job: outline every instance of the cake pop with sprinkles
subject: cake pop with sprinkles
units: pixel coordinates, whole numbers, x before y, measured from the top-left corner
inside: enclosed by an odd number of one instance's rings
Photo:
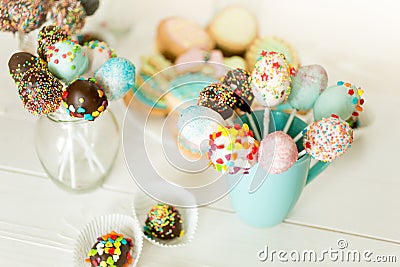
[[[107,96],[110,100],[114,100],[122,98],[128,91],[132,89],[135,83],[136,75],[136,69],[134,64],[128,60],[124,58],[118,57],[113,57],[107,61],[95,72],[94,76],[102,86],[106,92]]]
[[[75,79],[86,71],[88,67],[88,58],[80,45],[73,42],[69,40],[58,42],[53,45],[48,46],[45,53],[48,64],[48,67],[51,73],[62,80],[66,83],[68,83]]]
[[[294,69],[290,68],[284,55],[277,52],[268,52],[264,50],[260,54],[260,56],[255,64],[251,75],[251,79],[254,86],[253,88],[253,92],[258,101],[264,106],[269,107],[274,107],[286,100],[290,93],[291,75],[294,74]]]
[[[251,105],[254,99],[254,96],[252,90],[251,79],[251,75],[246,71],[240,68],[236,68],[228,71],[221,79],[221,84],[225,86],[230,90],[233,91],[234,95],[237,99],[235,107],[236,107],[242,111],[251,113]]]
[[[313,108],[314,120],[317,121],[323,118],[327,118],[334,114],[338,116],[343,120],[347,120],[351,116],[358,116],[363,110],[364,98],[363,100],[362,96],[364,92],[361,88],[351,84],[351,83],[340,81],[334,86],[332,86],[323,91],[321,95],[317,99],[315,103]]]
[[[229,126],[226,127],[219,125],[217,131],[210,134],[209,141],[209,151],[208,156],[215,170],[225,173],[231,174],[235,174],[241,171],[248,174],[248,170],[256,163],[259,146],[258,141],[254,139],[252,131],[249,128],[247,124],[240,125],[236,123],[233,127]]]
[[[0,31],[19,32],[28,33],[38,28],[45,22],[47,13],[48,5],[47,1],[33,0],[11,0],[7,1],[1,1],[0,6]]]
[[[71,39],[70,35],[64,30],[59,27],[60,26],[51,25],[47,25],[43,27],[42,27],[38,35],[38,43],[37,52],[40,58],[44,60],[46,60],[45,52],[47,47],[55,44],[55,43]]]
[[[111,48],[109,47],[107,43],[97,40],[93,40],[83,45],[83,49],[84,49],[89,60],[89,65],[87,70],[84,75],[90,77],[94,77],[94,73],[104,64],[111,58],[117,57],[116,56],[115,51]]]
[[[291,137],[282,131],[277,131],[269,134],[261,141],[260,146],[258,157],[258,161],[261,167],[267,171],[272,174],[278,174],[286,171],[297,161],[298,153],[297,147],[295,143]]]
[[[20,81],[18,85],[18,93],[21,100],[25,109],[32,114],[39,116],[48,114],[54,112],[58,109],[62,102],[61,96],[62,84],[50,73],[46,69],[42,68],[29,68],[25,73]]]
[[[97,242],[93,246],[88,253],[88,257],[85,261],[91,264],[91,266],[108,267],[106,266],[115,267],[126,267],[130,265],[133,261],[131,253],[131,250],[133,246],[133,240],[125,236],[114,231],[111,232],[102,236],[97,238]]]
[[[59,26],[70,34],[74,34],[78,32],[82,29],[85,24],[86,16],[86,12],[83,6],[79,0],[56,0],[52,5],[49,11],[51,17],[55,25]]]
[[[13,54],[10,58],[8,63],[9,71],[10,76],[11,76],[16,83],[20,81],[27,70],[31,69],[32,68],[41,68],[46,66],[45,62],[41,60],[37,57],[27,52],[18,52]]]
[[[164,240],[168,240],[184,236],[183,221],[181,215],[177,209],[173,206],[165,204],[155,204],[148,213],[144,228],[144,233],[147,237],[152,238],[156,238]]]
[[[86,80],[83,78],[79,78],[73,82],[67,87],[63,89],[62,96],[63,101],[68,114],[72,117],[79,118],[83,118],[89,121],[93,121],[99,117],[106,109],[108,105],[107,98],[101,86],[97,83],[96,79],[92,78]]]
[[[233,115],[233,108],[236,104],[237,100],[232,91],[228,90],[225,86],[219,83],[213,83],[206,86],[200,93],[197,104],[201,106],[207,107],[219,113],[223,118],[225,120],[229,118]]]
[[[342,155],[351,147],[353,140],[353,131],[349,125],[349,124],[342,120],[338,116],[334,115],[328,118],[324,118],[309,125],[304,131],[303,145],[307,153],[313,158],[325,162],[331,162]]]

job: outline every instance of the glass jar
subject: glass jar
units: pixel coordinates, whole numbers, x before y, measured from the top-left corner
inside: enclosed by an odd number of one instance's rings
[[[52,180],[58,185],[67,190],[78,192],[91,190],[101,186],[113,167],[119,147],[120,141],[119,127],[115,117],[111,111],[107,110],[99,118],[94,121],[87,121],[83,119],[72,118],[63,111],[58,111],[47,116],[41,117],[36,124],[35,133],[35,146],[37,155],[45,171]]]

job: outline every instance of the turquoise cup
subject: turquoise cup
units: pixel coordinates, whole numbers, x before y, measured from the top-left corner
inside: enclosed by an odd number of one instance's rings
[[[256,227],[271,227],[280,223],[286,218],[295,205],[304,187],[325,169],[330,163],[318,162],[311,167],[311,157],[307,154],[302,157],[287,171],[279,174],[270,174],[257,164],[250,169],[248,174],[227,175],[226,177],[229,188],[232,188],[229,194],[234,209],[239,217],[247,224]],[[278,131],[283,129],[290,115],[279,111],[272,111],[269,128],[269,132]],[[288,132],[290,136],[294,137],[308,125],[296,116]],[[252,115],[261,134],[263,130],[263,115],[264,111],[254,111]],[[303,150],[302,139],[296,143],[299,152]],[[240,117],[241,123],[246,123],[250,125],[246,116]],[[254,185],[255,181],[260,184]]]

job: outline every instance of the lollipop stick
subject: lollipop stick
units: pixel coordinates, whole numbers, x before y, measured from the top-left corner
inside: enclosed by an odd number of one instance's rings
[[[263,137],[266,137],[268,135],[269,131],[270,112],[270,110],[267,106],[264,111],[263,124]],[[261,142],[261,139],[260,140]]]
[[[62,150],[61,151],[62,156],[60,159],[59,165],[60,165],[59,173],[58,178],[61,183],[63,181],[64,171],[65,173],[65,168],[67,164],[70,151],[69,144],[69,143],[70,142],[66,141]]]
[[[293,140],[295,143],[300,140],[303,136],[303,131],[302,131],[294,137]]]
[[[246,113],[246,115],[249,121],[251,127],[253,131],[254,135],[257,140],[261,141],[261,137],[257,127],[252,116],[248,113]]]
[[[90,157],[88,159],[89,161],[93,160],[93,161],[96,165],[100,171],[100,172],[104,174],[106,172],[102,164],[98,158],[94,153],[89,145],[80,133],[77,133],[77,138],[78,142],[82,145],[85,150],[85,154]]]
[[[68,125],[68,133],[69,159],[70,170],[71,182],[71,186],[72,188],[76,188],[76,183],[75,170],[74,151],[73,146],[73,142],[72,129],[70,125]]]
[[[296,113],[296,109],[293,109],[291,112],[290,116],[287,121],[283,130],[284,133],[287,133],[294,119]]]
[[[306,150],[301,150],[303,151],[299,152],[298,157],[298,159],[302,157],[306,154]]]

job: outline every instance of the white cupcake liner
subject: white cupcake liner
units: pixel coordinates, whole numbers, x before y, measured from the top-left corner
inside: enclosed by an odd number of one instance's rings
[[[136,266],[140,257],[143,245],[143,240],[141,231],[137,219],[126,215],[116,214],[111,214],[98,217],[94,219],[88,224],[85,227],[80,233],[75,243],[74,250],[73,249],[74,266],[81,267],[88,267],[90,264],[84,260],[88,258],[88,251],[92,248],[98,237],[109,233],[112,231],[122,234],[126,237],[131,238],[133,242],[133,246],[131,253],[133,261],[130,267]]]
[[[148,241],[156,246],[167,247],[177,247],[184,246],[191,242],[194,238],[198,222],[198,212],[197,207],[191,207],[189,208],[176,206],[174,203],[182,203],[183,197],[186,203],[195,203],[195,198],[191,193],[181,188],[179,195],[174,193],[172,198],[171,193],[166,190],[160,191],[160,194],[168,195],[168,200],[173,200],[169,203],[161,202],[154,199],[142,192],[137,192],[134,198],[132,207],[133,211],[133,215],[139,222],[142,236]],[[182,219],[182,227],[184,231],[184,235],[170,240],[164,240],[156,238],[151,238],[146,236],[143,231],[148,213],[153,206],[160,203],[165,204],[169,204],[176,207],[181,215]],[[163,199],[162,195],[157,195],[158,199]],[[194,204],[189,206],[195,206]]]

